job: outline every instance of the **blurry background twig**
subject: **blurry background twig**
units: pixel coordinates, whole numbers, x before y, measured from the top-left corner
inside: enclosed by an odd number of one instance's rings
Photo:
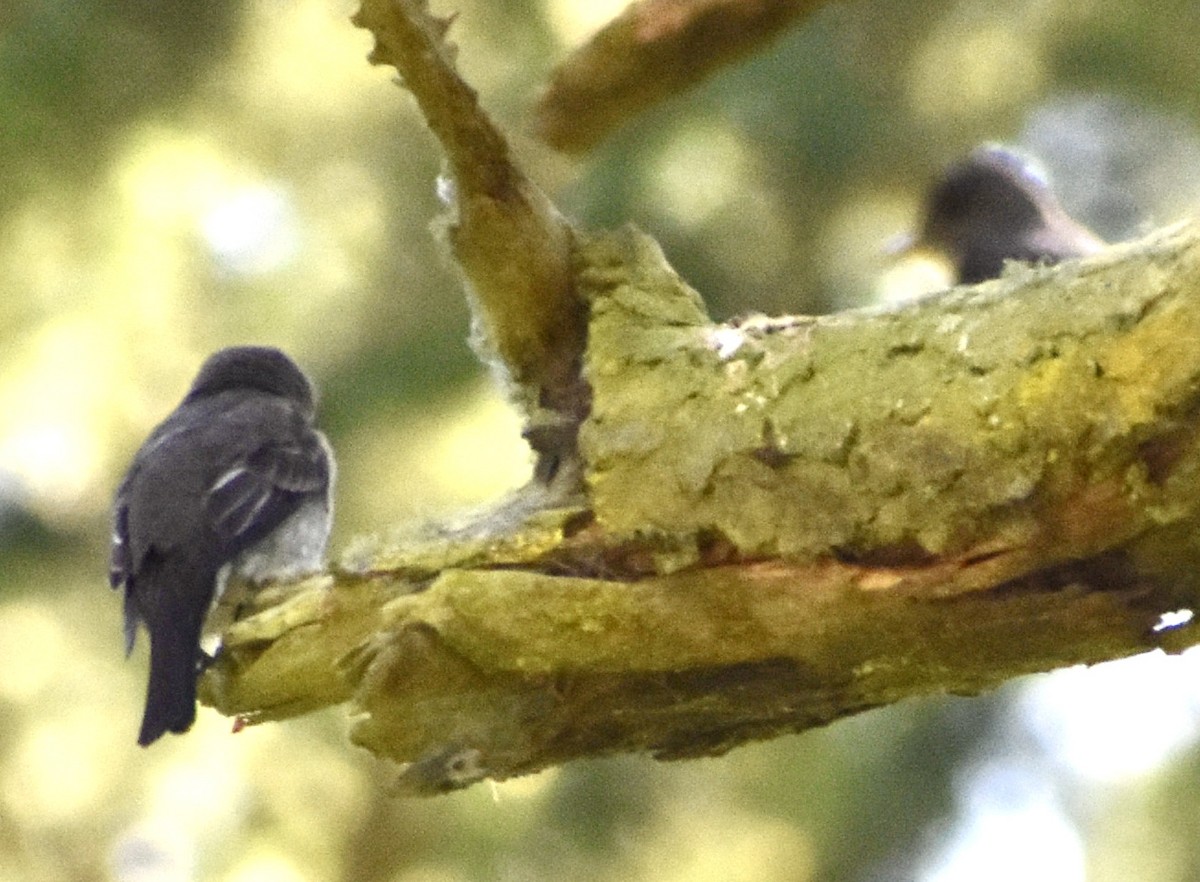
[[[538,135],[553,148],[570,153],[584,153],[616,128],[630,122],[638,113],[699,83],[718,69],[743,59],[824,4],[824,0],[643,0],[631,4],[557,67],[536,107]]]

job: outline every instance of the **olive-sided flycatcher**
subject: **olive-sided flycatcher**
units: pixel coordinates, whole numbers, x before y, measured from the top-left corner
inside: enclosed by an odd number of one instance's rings
[[[948,167],[930,189],[925,202],[923,226],[915,244],[941,252],[952,262],[957,282],[969,284],[1000,276],[1006,259],[1050,264],[1099,251],[1105,242],[1068,215],[1047,182],[1026,158],[1004,147],[990,143],[976,149],[964,159]]]
[[[112,587],[123,587],[126,654],[131,653],[139,623],[146,625],[150,642],[150,670],[145,709],[138,740],[145,747],[167,732],[183,733],[194,723],[197,677],[208,658],[200,646],[205,620],[231,573],[252,582],[295,577],[321,568],[331,524],[331,495],[335,466],[329,444],[314,425],[315,403],[312,384],[290,358],[274,347],[242,346],[219,350],[205,361],[181,404],[148,436],[116,492],[110,574]]]

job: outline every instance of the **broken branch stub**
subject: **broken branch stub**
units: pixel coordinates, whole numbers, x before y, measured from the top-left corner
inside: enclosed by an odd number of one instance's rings
[[[446,236],[471,291],[476,343],[486,361],[501,370],[525,415],[535,421],[542,409],[553,413],[559,421],[577,424],[587,407],[586,389],[581,385],[579,367],[584,345],[584,310],[572,285],[573,230],[542,191],[513,161],[506,139],[480,106],[475,92],[456,71],[453,48],[445,39],[451,20],[432,17],[424,0],[363,0],[352,21],[375,35],[370,61],[395,67],[444,150],[452,175],[450,218]]]

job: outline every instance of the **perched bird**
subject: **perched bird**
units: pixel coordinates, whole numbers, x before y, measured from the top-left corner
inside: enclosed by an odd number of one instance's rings
[[[205,620],[231,572],[250,581],[295,577],[321,568],[331,524],[331,495],[335,466],[330,446],[314,425],[314,392],[309,380],[285,353],[270,347],[242,346],[219,350],[205,361],[182,402],[140,447],[117,491],[114,505],[110,585],[123,588],[126,654],[131,653],[139,624],[144,624],[150,639],[150,675],[138,743],[146,747],[168,731],[182,734],[194,723],[197,676],[209,658],[200,647]]]
[[[1005,259],[1050,264],[1096,252],[1105,246],[1102,240],[1067,214],[1044,178],[1024,157],[1006,148],[989,144],[975,149],[966,158],[949,166],[929,190],[925,202],[922,229],[910,248],[938,251],[951,262],[956,283],[974,283],[1001,276]]]

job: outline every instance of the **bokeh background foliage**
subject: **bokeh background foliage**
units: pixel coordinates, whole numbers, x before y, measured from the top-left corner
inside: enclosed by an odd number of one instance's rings
[[[121,0],[10,0],[0,12],[0,859],[0,880],[556,880],[561,878],[695,880],[1194,879],[1200,872],[1200,681],[1193,656],[1144,658],[1020,681],[985,699],[916,701],[712,760],[666,766],[635,757],[591,762],[427,802],[387,797],[388,770],[347,745],[339,711],[229,735],[230,722],[204,710],[194,732],[141,751],[134,743],[146,663],[144,646],[123,662],[117,598],[104,588],[110,492],[138,441],[174,405],[205,354],[235,341],[281,344],[315,375],[323,392],[322,419],[341,457],[335,551],[355,535],[469,506],[522,482],[530,468],[517,423],[466,344],[468,315],[454,274],[432,241],[440,158],[407,96],[364,60],[370,37],[351,28],[344,0],[220,0],[199,4]],[[748,311],[824,311],[900,296],[937,278],[936,267],[888,262],[886,241],[914,225],[922,187],[939,167],[984,139],[1006,140],[1038,152],[1070,208],[1111,239],[1193,212],[1200,199],[1200,3],[1132,4],[1108,0],[846,2],[829,6],[753,59],[645,115],[580,160],[556,156],[528,135],[531,108],[554,63],[623,4],[618,2],[461,0],[455,31],[462,69],[513,139],[527,169],[580,225],[603,228],[632,220],[654,235],[719,318]]]

